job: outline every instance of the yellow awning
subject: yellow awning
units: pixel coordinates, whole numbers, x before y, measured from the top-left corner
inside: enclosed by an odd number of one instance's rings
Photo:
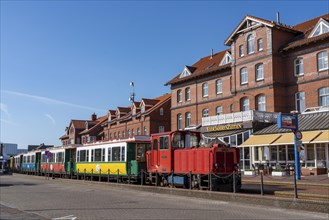
[[[306,132],[302,132],[302,142],[305,143],[309,143],[319,136],[322,133],[319,131],[304,131]],[[328,141],[328,138],[327,139]]]
[[[272,143],[271,145],[281,145],[294,144],[294,134],[292,133],[284,133],[284,134]]]
[[[294,135],[291,131],[291,133],[285,133],[279,138],[274,142],[270,145],[293,145],[294,143]],[[318,136],[319,136],[320,132],[321,131],[304,131],[306,132],[302,132],[302,143],[309,143]]]
[[[322,133],[313,140],[312,139],[311,143],[323,143],[327,142],[325,143],[329,142],[329,130],[324,130],[326,131],[322,131]]]
[[[260,146],[266,146],[271,144],[272,143],[282,135],[280,134],[273,134],[269,135],[257,135],[255,136],[253,135],[242,144],[237,147],[243,147]]]

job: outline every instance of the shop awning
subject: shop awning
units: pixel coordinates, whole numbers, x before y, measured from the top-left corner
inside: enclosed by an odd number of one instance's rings
[[[272,134],[268,135],[253,135],[242,144],[237,147],[244,147],[261,146],[267,146],[271,144],[278,139],[281,135],[282,134]]]
[[[285,133],[279,138],[274,142],[270,145],[293,145],[294,143],[294,135],[291,131],[291,133]],[[306,131],[302,132],[302,143],[309,143],[318,136],[319,136],[320,132],[321,131]]]
[[[324,130],[326,131],[322,131],[322,133],[313,140],[312,139],[311,143],[328,143],[329,141],[329,130]]]

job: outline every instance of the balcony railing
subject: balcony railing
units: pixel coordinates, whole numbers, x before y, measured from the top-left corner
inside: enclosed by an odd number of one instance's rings
[[[217,125],[235,123],[250,121],[254,121],[270,123],[276,123],[277,121],[277,117],[278,113],[272,112],[264,112],[252,110],[248,111],[246,111],[227,114],[215,115],[217,116],[203,117],[202,120],[202,126],[206,126]]]

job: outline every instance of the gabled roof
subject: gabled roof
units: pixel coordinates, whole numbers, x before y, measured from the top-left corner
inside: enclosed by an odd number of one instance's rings
[[[230,68],[231,64],[227,64],[222,66],[219,65],[226,53],[226,52],[230,52],[230,49],[226,49],[228,50],[221,51],[211,56],[207,56],[202,58],[197,62],[190,67],[194,67],[194,73],[189,76],[183,77],[185,78],[180,78],[180,74],[177,75],[172,79],[165,84],[166,85],[174,84],[196,78],[196,77],[213,72],[218,70],[222,70],[228,68]]]
[[[324,34],[319,35],[315,37],[309,37],[312,32],[321,19],[322,19],[328,22],[329,20],[329,14],[325,14],[325,15],[320,16],[304,22],[296,25],[291,28],[300,32],[300,34],[298,35],[288,43],[280,50],[282,51],[286,51],[290,49],[305,45],[307,44],[314,43],[321,40],[325,40],[329,38],[329,32]]]
[[[117,107],[116,113],[120,112],[118,113],[122,114],[127,114],[131,111],[130,107]]]
[[[101,126],[101,124],[107,120],[108,116],[106,115],[107,116],[103,116],[96,119],[97,120],[93,122],[97,122],[93,124],[93,126],[88,129],[86,129],[83,131],[79,133],[81,135],[89,133],[97,128]]]
[[[85,124],[86,120],[71,120],[70,127],[72,123],[74,127],[76,129],[84,129],[85,128]]]
[[[294,29],[293,29],[289,26],[284,24],[271,21],[256,17],[254,16],[248,15],[244,17],[244,18],[239,24],[232,32],[229,36],[225,41],[224,44],[229,46],[231,43],[235,35],[239,33],[244,30],[249,30],[255,27],[259,27],[259,26],[263,25],[267,26],[271,28],[279,28],[279,29],[291,32],[297,33],[299,31]]]

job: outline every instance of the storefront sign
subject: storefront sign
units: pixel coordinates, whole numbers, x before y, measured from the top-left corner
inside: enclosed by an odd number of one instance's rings
[[[243,128],[243,124],[231,124],[227,125],[223,125],[210,127],[207,128],[207,132],[219,131],[230,130],[242,129]]]

